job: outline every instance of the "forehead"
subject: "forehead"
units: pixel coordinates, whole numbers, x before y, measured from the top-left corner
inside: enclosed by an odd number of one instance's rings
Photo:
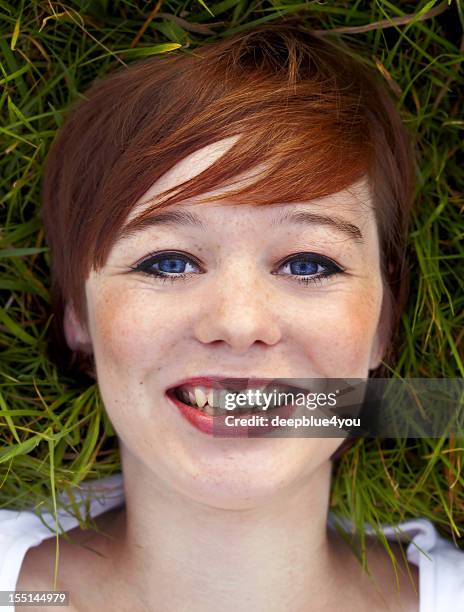
[[[166,190],[179,186],[203,172],[229,150],[240,136],[233,136],[208,145],[188,155],[175,165],[151,186],[136,203],[127,217],[124,227],[130,227],[132,222],[159,200],[158,196]],[[345,189],[326,197],[304,202],[305,207],[323,208],[330,212],[337,212],[351,218],[359,218],[373,217],[373,206],[370,187],[367,175]],[[195,215],[204,215],[212,219],[213,210],[218,208],[215,201],[209,207],[195,205],[200,203],[203,197],[220,196],[217,204],[227,203],[227,194],[229,190],[236,190],[254,181],[261,172],[266,168],[266,164],[260,164],[248,171],[236,175],[234,182],[226,188],[220,188],[206,192],[201,196],[179,203],[182,208],[190,206],[195,207]],[[283,203],[279,205],[253,207],[251,201],[249,206],[232,206],[232,210],[239,210],[242,216],[247,208],[250,215],[262,216],[264,220],[272,211],[281,207],[298,209],[298,205]],[[177,208],[177,204],[160,209],[161,212]]]

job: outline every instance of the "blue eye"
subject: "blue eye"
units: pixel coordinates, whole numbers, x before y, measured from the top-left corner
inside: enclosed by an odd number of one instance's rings
[[[305,284],[316,283],[320,284],[322,280],[339,273],[345,272],[339,266],[329,259],[317,254],[304,252],[295,254],[280,265],[280,268],[287,268],[290,273],[281,274],[273,271],[274,275],[287,276],[293,280]],[[202,273],[194,270],[201,266],[189,256],[176,252],[164,252],[151,257],[130,269],[161,280],[174,282],[186,278],[192,274]]]
[[[290,274],[283,274],[291,277],[295,276],[294,280],[305,284],[316,283],[320,284],[322,280],[336,274],[345,272],[339,266],[329,259],[321,255],[304,252],[295,254],[283,263],[282,267],[290,270]]]
[[[159,259],[156,263],[159,267],[159,271],[166,273],[172,272],[173,273],[184,273],[188,262],[183,259],[176,257],[172,257],[170,258],[165,258]]]
[[[313,261],[307,261],[299,260],[301,261],[296,260],[291,262],[285,265],[290,266],[290,269],[293,274],[302,275],[309,275],[316,274],[320,265]]]
[[[185,278],[192,270],[186,270],[187,266],[192,266],[190,258],[175,252],[172,253],[166,252],[150,258],[142,262],[134,268],[135,270],[163,280],[175,281],[181,278]]]

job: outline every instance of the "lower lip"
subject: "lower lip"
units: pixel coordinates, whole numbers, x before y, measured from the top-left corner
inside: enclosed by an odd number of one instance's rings
[[[180,401],[171,390],[165,394],[171,402],[176,406],[183,417],[193,426],[200,431],[208,435],[215,435],[215,437],[258,437],[280,427],[279,426],[270,424],[259,426],[242,425],[226,426],[224,422],[225,415],[215,416],[207,414]],[[271,410],[270,415],[278,415],[283,418],[289,418],[296,411],[297,406],[293,405],[281,406],[278,410]],[[237,415],[239,417],[243,418],[255,415],[261,415],[257,411],[256,413]],[[264,410],[261,416],[270,416]],[[226,436],[223,432],[227,432]]]

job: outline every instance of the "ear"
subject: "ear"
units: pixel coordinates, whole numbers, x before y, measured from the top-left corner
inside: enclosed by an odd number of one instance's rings
[[[369,366],[369,370],[374,370],[380,366],[383,356],[385,352],[385,346],[378,337],[379,335],[379,329],[376,334],[376,337],[372,348]]]
[[[376,332],[371,351],[369,366],[369,370],[374,370],[380,366],[381,362],[385,355],[388,343],[390,338],[391,328],[392,306],[390,300],[390,293],[384,286],[382,305]]]
[[[92,354],[92,344],[90,336],[86,327],[80,323],[76,315],[73,304],[67,303],[65,307],[64,319],[63,322],[64,332],[67,343],[71,350],[75,351],[79,351]]]

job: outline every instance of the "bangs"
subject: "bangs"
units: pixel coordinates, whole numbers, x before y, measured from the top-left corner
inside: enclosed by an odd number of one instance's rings
[[[299,83],[283,96],[282,87],[278,91],[268,83],[267,101],[255,109],[242,90],[240,98],[247,111],[237,104],[227,113],[228,100],[218,100],[156,145],[143,150],[128,150],[108,178],[108,185],[114,185],[106,197],[105,209],[111,201],[115,203],[111,214],[112,226],[106,225],[99,238],[100,256],[94,262],[95,266],[102,266],[111,246],[134,228],[142,226],[144,221],[155,211],[199,197],[203,203],[226,200],[232,204],[247,204],[257,206],[308,201],[330,195],[349,187],[371,171],[370,162],[374,157],[368,121],[359,110],[359,101],[355,95],[352,100],[346,93],[344,104],[340,106],[339,94],[329,92],[316,96],[307,83]],[[235,143],[213,163],[190,179],[162,192],[150,200],[152,205],[125,225],[127,219],[145,193],[167,172],[188,156],[205,147],[231,137],[238,137]],[[212,190],[221,190],[221,194],[202,197]],[[248,176],[237,189],[237,180],[243,175]]]
[[[119,231],[115,241],[130,233],[133,229],[143,227],[145,219],[149,218],[153,212],[199,198],[201,204],[216,202],[259,206],[309,201],[331,195],[345,189],[369,173],[369,142],[358,143],[355,149],[352,141],[342,142],[342,134],[330,134],[328,125],[325,134],[325,140],[313,133],[292,133],[286,131],[282,121],[276,126],[265,130],[251,129],[248,136],[242,134],[235,144],[206,169],[185,182],[165,190],[149,200],[151,205],[137,215]],[[216,195],[206,195],[213,190],[221,191]]]

